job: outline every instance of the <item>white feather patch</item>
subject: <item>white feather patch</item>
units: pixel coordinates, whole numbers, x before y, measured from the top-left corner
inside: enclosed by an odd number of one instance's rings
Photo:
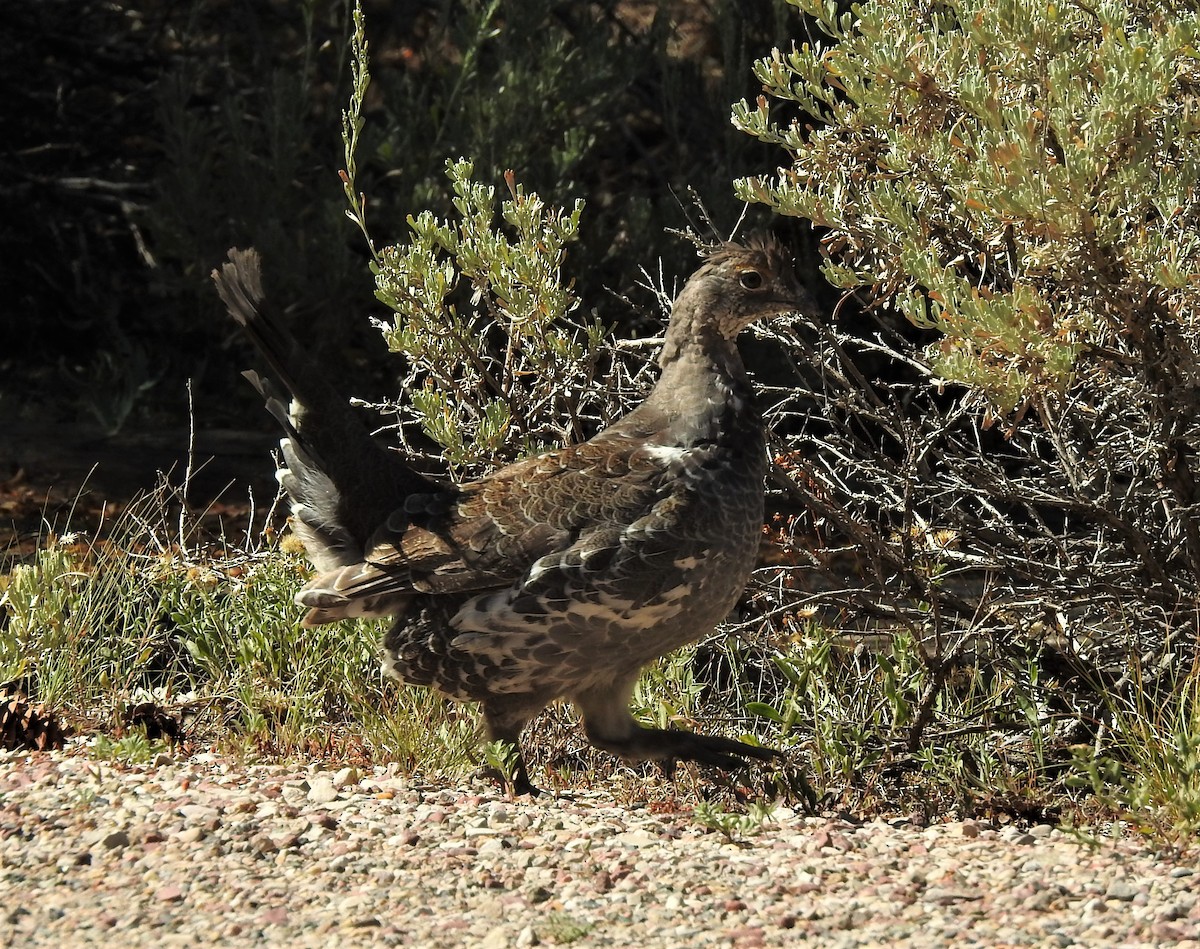
[[[669,465],[680,459],[686,454],[687,450],[680,447],[648,444],[641,448],[640,452],[665,465]]]

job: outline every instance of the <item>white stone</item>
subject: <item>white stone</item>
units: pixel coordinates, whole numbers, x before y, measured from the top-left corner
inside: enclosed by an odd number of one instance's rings
[[[313,778],[307,794],[307,800],[313,803],[326,804],[338,799],[338,791],[333,780],[327,776],[321,775]]]

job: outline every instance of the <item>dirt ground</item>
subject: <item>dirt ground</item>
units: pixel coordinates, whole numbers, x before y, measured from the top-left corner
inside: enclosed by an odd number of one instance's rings
[[[186,429],[128,431],[109,436],[96,426],[85,424],[44,423],[24,420],[0,427],[0,560],[28,556],[48,532],[62,533],[68,530],[89,534],[112,522],[131,500],[152,489],[163,475],[180,488],[186,483],[190,509],[234,521],[246,517],[252,495],[259,508],[269,505],[276,492],[271,452],[276,440],[268,434],[221,430],[197,431],[193,437]]]

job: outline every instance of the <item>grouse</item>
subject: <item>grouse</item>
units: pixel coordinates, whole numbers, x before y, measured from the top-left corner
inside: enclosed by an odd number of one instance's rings
[[[292,398],[289,406],[257,372],[245,373],[285,431],[279,480],[290,500],[293,525],[318,573],[296,596],[307,627],[359,616],[395,616],[382,644],[386,672],[406,682],[431,687],[453,699],[481,703],[488,738],[518,744],[522,730],[539,711],[558,698],[574,702],[591,744],[628,759],[690,760],[727,769],[775,757],[779,752],[726,738],[641,726],[628,710],[633,688],[643,665],[711,632],[738,600],[755,562],[764,512],[765,431],[734,339],[753,321],[810,306],[782,246],[768,237],[745,244],[725,243],[711,250],[675,300],[659,361],[661,377],[641,405],[587,441],[518,461],[475,481],[454,485],[429,480],[375,441],[347,401],[336,394],[323,369],[284,328],[263,294],[258,252],[234,249],[214,278],[220,297]],[[518,751],[515,790],[535,792]]]

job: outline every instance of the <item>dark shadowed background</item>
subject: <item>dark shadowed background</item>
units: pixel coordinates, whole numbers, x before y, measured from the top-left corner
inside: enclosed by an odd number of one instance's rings
[[[368,322],[379,314],[362,237],[344,215],[340,114],[349,94],[350,7],[345,2],[48,2],[12,5],[0,20],[0,83],[5,101],[0,132],[0,524],[36,532],[87,483],[75,516],[149,487],[159,469],[183,473],[192,446],[192,502],[242,503],[247,482],[270,494],[272,424],[238,374],[251,358],[219,308],[207,276],[229,246],[255,244],[263,253],[271,284],[290,307],[294,330],[323,355],[348,392],[367,397],[395,395],[398,367]],[[673,278],[692,269],[695,251],[665,228],[703,227],[691,194],[701,198],[717,227],[727,233],[742,212],[729,184],[735,176],[774,170],[780,155],[729,126],[730,102],[759,92],[749,65],[795,28],[777,2],[475,2],[367,2],[372,79],[358,172],[376,242],[404,240],[408,213],[449,210],[444,159],[471,156],[479,179],[501,185],[505,168],[553,205],[586,200],[582,237],[566,263],[585,303],[620,335],[652,335],[660,319],[651,294],[638,286],[640,266]],[[773,222],[786,240],[806,241],[799,222]]]

